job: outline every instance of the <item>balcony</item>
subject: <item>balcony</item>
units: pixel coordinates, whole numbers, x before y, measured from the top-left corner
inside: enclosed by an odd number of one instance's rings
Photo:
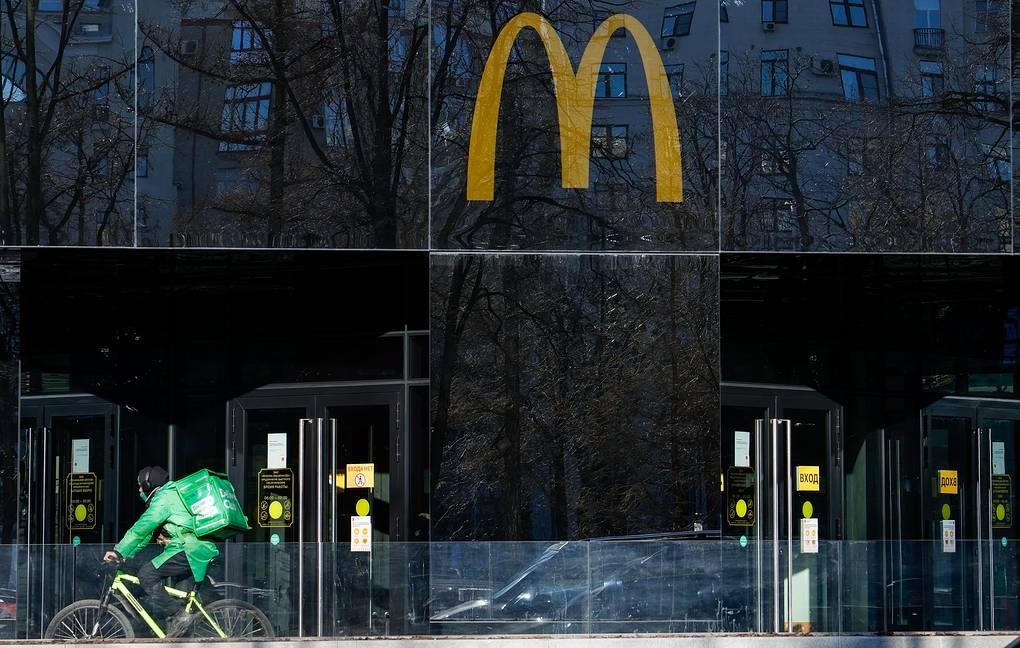
[[[914,50],[944,50],[944,30],[940,28],[914,28]]]

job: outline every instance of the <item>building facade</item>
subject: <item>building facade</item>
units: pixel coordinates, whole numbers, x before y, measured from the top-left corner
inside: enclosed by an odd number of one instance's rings
[[[61,606],[100,594],[95,563],[142,511],[133,483],[139,466],[164,464],[175,479],[205,467],[228,475],[254,528],[224,543],[214,576],[265,612],[278,635],[303,636],[512,633],[1016,631],[1020,625],[1020,569],[1013,479],[1020,453],[1020,267],[1012,193],[1011,6],[999,0],[728,0],[535,3],[181,0],[133,5],[96,0],[32,1],[3,7],[0,316],[0,601],[8,601],[4,638],[39,638]],[[372,552],[357,552],[356,521],[370,518]],[[354,480],[353,466],[372,465],[372,487]]]

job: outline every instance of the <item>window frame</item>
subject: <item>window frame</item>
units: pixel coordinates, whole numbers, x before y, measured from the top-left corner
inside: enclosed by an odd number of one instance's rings
[[[627,64],[620,62],[602,62],[596,71],[595,99],[623,99],[628,97],[627,80]],[[620,94],[613,93],[614,87],[623,92]]]
[[[789,24],[789,11],[788,0],[761,0],[761,23]],[[766,17],[767,7],[772,16],[771,18]]]
[[[927,98],[940,97],[944,92],[945,82],[944,65],[941,61],[923,60],[919,60],[919,70],[921,82],[921,96]],[[928,64],[932,69],[927,71],[924,64]],[[937,72],[933,71],[935,67],[939,68]]]
[[[667,38],[690,35],[694,15],[696,7],[696,0],[668,7],[663,10],[663,16],[660,34],[660,38]],[[671,27],[667,32],[667,25]]]
[[[881,101],[881,93],[876,62],[873,58],[847,54],[837,54],[837,63],[839,67],[844,100],[859,103],[875,103]],[[874,85],[875,95],[873,99],[866,96],[863,80],[867,76],[874,77]],[[851,97],[847,91],[846,76],[847,73],[853,74],[857,97]],[[871,67],[861,67],[853,63],[857,61],[870,61]]]
[[[224,91],[224,103],[221,127],[223,133],[235,134],[262,140],[268,130],[272,109],[273,82],[265,80],[246,83],[228,84]],[[220,141],[219,151],[248,150],[251,144]],[[251,88],[254,94],[237,94],[243,88]],[[243,108],[243,113],[237,113],[237,107]],[[249,127],[249,115],[253,118]],[[239,120],[233,119],[240,116]]]
[[[592,126],[591,149],[595,157],[609,161],[625,160],[630,154],[629,127],[625,124],[596,124]],[[615,145],[618,141],[622,141],[624,149],[621,154],[616,154]],[[606,143],[600,146],[595,143],[601,139]],[[601,132],[600,136],[595,134]]]
[[[863,0],[829,0],[830,12],[833,26],[859,28],[867,28],[869,24],[867,13],[867,9]],[[863,18],[863,24],[858,24],[854,19],[854,8],[860,8],[860,14]],[[839,22],[837,19],[837,9],[841,11],[847,22]]]
[[[789,95],[790,91],[789,64],[789,49],[772,49],[770,50],[761,50],[760,66],[760,96],[765,97],[781,97]],[[768,80],[769,93],[766,93],[766,69],[770,70]],[[777,70],[782,70],[782,79],[776,74]],[[766,55],[777,55],[777,58],[766,58]],[[777,89],[782,90],[777,93]]]

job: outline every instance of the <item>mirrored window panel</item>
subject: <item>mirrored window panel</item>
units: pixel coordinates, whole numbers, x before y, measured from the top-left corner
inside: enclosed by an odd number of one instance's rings
[[[810,3],[723,0],[720,59],[721,94],[721,243],[724,250],[947,252],[1011,252],[1009,121],[1009,11],[1007,2],[963,0],[824,0]]]
[[[4,4],[0,55],[0,145],[3,149],[0,189],[0,245],[133,245],[134,101],[133,5],[107,0],[34,0]]]
[[[528,3],[433,2],[432,14],[431,118],[432,124],[432,247],[441,249],[686,250],[717,250],[716,190],[717,118],[715,55],[717,48],[717,5],[713,2],[639,2],[564,2],[538,9]]]
[[[258,1],[202,2],[178,1],[144,4],[139,20],[137,74],[140,126],[138,145],[138,233],[140,245],[206,247],[422,248],[426,245],[428,8],[425,2],[349,3],[340,0],[276,3]]]
[[[593,538],[661,532],[699,532],[718,528],[719,431],[717,258],[698,256],[434,255],[432,259],[432,540],[515,540]]]

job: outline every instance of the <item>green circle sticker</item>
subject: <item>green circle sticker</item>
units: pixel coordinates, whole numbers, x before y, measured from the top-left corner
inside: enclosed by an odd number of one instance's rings
[[[359,516],[365,516],[369,514],[370,508],[369,503],[367,499],[359,499],[356,504],[355,508],[356,512]]]
[[[1001,544],[1004,548],[1005,547],[1008,545],[1008,540],[1005,536],[1001,538]]]
[[[81,540],[79,536],[74,536],[72,539],[72,545],[76,546],[80,545]],[[1005,540],[1005,538],[1002,539]]]
[[[279,500],[275,500],[270,503],[268,511],[270,516],[273,520],[281,518],[283,512],[283,506]]]
[[[802,510],[803,518],[810,519],[813,515],[813,505],[809,500],[804,502],[802,506]]]
[[[77,521],[81,522],[85,520],[87,516],[87,510],[85,504],[78,504],[74,510],[74,516]]]
[[[951,515],[951,509],[949,503],[942,505],[941,512],[943,520],[949,520]]]
[[[735,506],[735,510],[738,517],[743,518],[747,515],[747,502],[743,499],[739,499]]]
[[[1006,512],[1004,504],[999,503],[996,508],[995,514],[998,521],[1001,521],[1005,519]]]
[[[280,542],[280,538],[279,534],[275,533],[272,533],[269,540],[272,545],[278,545]]]
[[[746,547],[748,543],[748,539],[746,535],[742,535],[739,539],[739,543],[741,547]]]

